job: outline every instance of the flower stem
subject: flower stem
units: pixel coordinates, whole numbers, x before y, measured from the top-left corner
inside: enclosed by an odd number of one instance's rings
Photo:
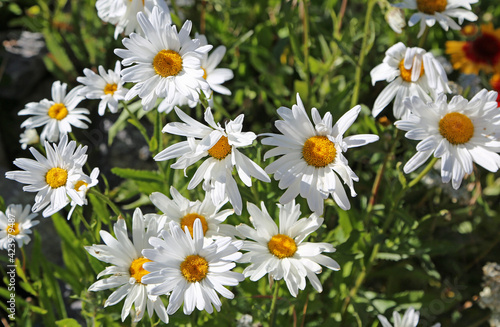
[[[125,110],[126,110],[130,117],[131,122],[140,132],[142,134],[148,145],[150,144],[150,140],[145,127],[140,122],[137,118],[134,113],[131,112],[127,105],[123,100],[122,102],[123,106]]]
[[[275,323],[276,317],[277,301],[279,290],[280,282],[281,281],[277,280],[275,282],[274,288],[275,287],[272,300],[271,307],[270,311],[272,312],[270,314],[269,327],[273,327]]]
[[[423,48],[424,45],[426,40],[429,33],[429,26],[426,26],[424,33],[421,38],[418,44],[419,49],[420,48]]]
[[[94,188],[90,188],[89,192],[102,200],[112,209],[115,214],[115,215],[124,217],[124,216],[118,208],[107,196],[103,194],[99,191]]]
[[[355,83],[351,99],[351,103],[350,108],[354,107],[358,102],[359,96],[359,91],[361,83],[364,59],[367,54],[368,38],[370,31],[370,26],[372,15],[373,8],[377,0],[368,0],[367,10],[366,12],[365,19],[364,30],[361,48],[355,73]]]
[[[384,159],[384,161],[377,172],[377,173],[372,189],[370,198],[367,207],[367,213],[366,217],[365,222],[366,223],[371,215],[371,213],[375,204],[376,199],[384,171],[390,158],[394,156],[395,149],[401,135],[400,130],[396,129],[395,135],[393,139],[393,142],[391,146],[389,151]]]
[[[412,187],[420,181],[433,167],[436,162],[437,162],[438,158],[434,157],[433,158],[419,175],[408,184],[407,188],[411,188]]]
[[[309,12],[308,14],[309,0],[302,0],[303,8],[303,41],[304,63],[304,67],[305,81],[308,89],[307,94],[306,100],[306,104],[310,103],[311,94],[310,87],[310,81],[309,62],[308,64],[309,58]]]

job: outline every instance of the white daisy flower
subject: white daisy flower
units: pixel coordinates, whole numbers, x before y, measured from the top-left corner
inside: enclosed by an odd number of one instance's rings
[[[403,43],[399,42],[391,47],[386,51],[383,63],[373,68],[370,73],[373,85],[378,81],[386,80],[389,83],[379,95],[374,103],[372,111],[374,118],[395,98],[393,109],[394,116],[398,119],[402,118],[407,114],[402,103],[406,97],[414,96],[418,96],[427,101],[433,100],[429,95],[433,95],[439,93],[451,93],[448,83],[447,75],[442,66],[434,57],[431,53],[428,53],[423,49],[417,47],[411,48],[407,48]]]
[[[416,147],[417,152],[404,166],[404,173],[410,173],[419,167],[432,155],[437,158],[441,158],[441,174],[443,183],[448,183],[451,178],[453,188],[458,189],[465,174],[471,174],[473,170],[473,162],[492,172],[496,172],[500,166],[500,140],[500,114],[497,108],[497,92],[483,89],[469,101],[461,96],[454,96],[451,101],[447,103],[446,95],[442,94],[433,102],[426,103],[417,97],[408,98],[403,103],[411,113],[407,119],[395,122],[396,127],[407,132],[404,136],[413,140],[421,140]]]
[[[239,261],[244,263],[251,262],[250,266],[246,267],[243,274],[255,282],[266,274],[275,280],[284,279],[292,296],[297,297],[298,289],[304,290],[307,277],[313,286],[318,292],[322,292],[322,285],[316,275],[322,271],[321,265],[333,270],[341,269],[336,261],[320,253],[327,252],[336,252],[331,244],[325,243],[319,243],[303,242],[307,236],[318,229],[323,224],[323,219],[312,213],[309,218],[298,219],[301,214],[299,205],[294,200],[284,205],[278,204],[279,210],[279,228],[269,214],[263,202],[261,202],[261,210],[251,202],[246,205],[251,217],[251,221],[255,229],[243,224],[236,227],[242,235],[255,241],[245,241],[242,250],[247,250]]]
[[[88,203],[86,196],[88,190],[98,184],[98,177],[100,172],[98,168],[94,168],[89,177],[85,174],[81,175],[80,179],[73,181],[71,181],[69,187],[74,189],[80,197],[83,203],[83,205],[87,205]],[[76,207],[79,203],[73,200],[70,202],[71,208],[66,219],[70,220],[72,214]]]
[[[225,68],[217,68],[217,67],[226,53],[226,47],[222,45],[216,48],[209,56],[208,53],[203,54],[201,61],[201,67],[204,72],[203,78],[206,80],[209,85],[211,90],[218,93],[226,95],[231,95],[231,91],[226,87],[221,84],[235,77],[231,69]],[[196,34],[195,38],[200,40],[200,45],[204,46],[209,43],[204,35]],[[212,95],[208,92],[207,97],[209,97]]]
[[[205,244],[201,220],[195,219],[192,237],[187,226],[184,231],[172,220],[169,227],[170,231],[162,230],[161,235],[162,239],[155,237],[150,238],[150,243],[155,249],[143,249],[143,255],[153,262],[145,263],[144,268],[151,272],[142,279],[145,284],[157,284],[152,290],[153,294],[170,294],[167,314],[174,314],[184,302],[183,311],[186,315],[191,314],[196,307],[199,311],[205,310],[209,313],[213,313],[213,305],[218,312],[221,306],[221,302],[216,292],[229,299],[234,298],[234,294],[223,286],[235,286],[244,279],[243,274],[231,271],[235,266],[234,261],[242,257],[239,251],[244,241],[234,241],[229,237],[220,238],[209,244]]]
[[[77,192],[72,185],[77,181],[81,179],[82,174],[82,167],[85,163],[87,159],[86,151],[88,147],[79,145],[76,149],[76,142],[72,141],[68,143],[67,136],[63,135],[58,145],[54,144],[51,146],[46,140],[45,145],[47,156],[46,158],[31,146],[30,150],[36,160],[23,158],[19,158],[14,161],[15,165],[23,170],[6,172],[5,177],[24,184],[30,184],[23,187],[24,192],[38,192],[35,198],[35,203],[32,208],[33,212],[38,212],[45,208],[42,216],[47,217],[57,212],[66,206],[70,201],[70,199],[81,205],[85,204]]]
[[[72,131],[72,126],[84,129],[89,128],[85,122],[90,123],[90,119],[86,116],[90,113],[87,109],[75,107],[85,98],[78,95],[81,86],[75,87],[66,95],[67,84],[59,81],[55,81],[52,86],[52,100],[44,99],[38,103],[34,102],[28,103],[25,108],[18,112],[19,115],[35,115],[25,120],[21,125],[22,128],[30,129],[42,126],[44,127],[40,136],[41,141],[46,140],[53,142],[57,142],[61,136],[66,134]]]
[[[339,177],[348,185],[351,191],[351,196],[356,196],[353,185],[353,181],[358,181],[358,177],[351,169],[342,153],[353,147],[362,146],[379,140],[378,135],[365,134],[350,136],[343,139],[343,134],[353,123],[359,114],[361,107],[356,106],[343,115],[333,127],[332,124],[332,115],[328,111],[322,119],[316,107],[311,109],[314,126],[307,115],[299,94],[297,94],[297,105],[293,105],[292,109],[281,107],[276,111],[283,119],[275,122],[275,126],[282,134],[265,133],[260,135],[269,137],[262,139],[262,144],[277,146],[265,153],[264,159],[276,156],[282,156],[266,167],[265,171],[270,174],[274,174],[274,178],[279,181],[279,189],[287,189],[280,199],[280,203],[285,204],[296,198],[299,194],[306,199],[310,209],[319,215],[323,214],[323,201],[331,194],[336,203],[344,210],[350,209],[350,204]]]
[[[149,18],[141,12],[137,16],[139,23],[144,31],[145,37],[133,33],[122,41],[127,50],[123,49],[115,49],[115,53],[123,59],[122,64],[126,66],[135,65],[122,70],[123,81],[136,83],[127,93],[125,100],[130,100],[139,94],[145,111],[153,108],[158,97],[166,98],[168,102],[172,102],[177,92],[193,101],[198,101],[199,97],[198,89],[206,90],[209,86],[203,78],[204,73],[200,66],[202,55],[210,50],[212,46],[199,46],[199,40],[192,40],[189,36],[192,24],[187,20],[178,34],[176,26],[171,25],[169,16],[155,7]]]
[[[176,113],[184,123],[173,122],[166,125],[162,132],[185,136],[189,140],[177,143],[163,150],[154,157],[157,162],[174,158],[179,158],[176,163],[170,166],[175,169],[185,169],[204,157],[209,156],[200,166],[189,183],[188,189],[193,189],[204,179],[203,188],[211,195],[213,203],[217,206],[221,205],[228,198],[237,215],[241,215],[242,207],[241,196],[235,180],[231,174],[235,166],[240,179],[249,187],[252,185],[251,176],[265,182],[270,182],[270,178],[263,169],[246,156],[239,152],[237,148],[251,145],[256,138],[255,132],[242,132],[244,114],[239,115],[235,120],[228,121],[223,129],[220,124],[215,123],[210,107],[205,112],[204,119],[210,126],[203,125],[190,117],[178,108],[175,108]]]
[[[145,215],[161,221],[159,228],[168,228],[170,220],[183,228],[187,227],[193,236],[193,223],[197,218],[201,221],[204,237],[208,239],[217,238],[225,236],[234,236],[235,232],[234,226],[226,224],[222,224],[226,218],[234,213],[234,210],[229,209],[223,210],[219,212],[220,208],[225,204],[225,201],[217,206],[213,204],[211,196],[207,193],[203,202],[198,200],[193,202],[184,197],[171,185],[170,192],[172,200],[162,193],[155,192],[150,195],[151,202],[164,213],[161,215],[153,214]]]
[[[27,129],[24,131],[25,132],[20,134],[20,138],[21,148],[24,150],[30,145],[38,144],[40,141],[40,139],[36,129]]]
[[[420,20],[420,30],[417,37],[420,37],[424,33],[426,26],[432,27],[437,21],[446,32],[450,28],[454,30],[461,30],[460,26],[464,20],[472,21],[476,21],[478,17],[472,12],[470,4],[478,3],[478,0],[405,0],[402,3],[394,4],[394,6],[407,9],[418,10],[418,12],[412,15],[408,23],[409,27],[416,25]],[[458,18],[459,25],[450,18],[452,17]]]
[[[17,243],[18,247],[22,247],[24,244],[28,244],[31,240],[29,234],[31,234],[30,228],[39,224],[39,220],[33,220],[38,214],[30,213],[31,209],[30,205],[25,205],[24,210],[21,204],[10,204],[4,213],[0,211],[0,249],[9,249],[9,244],[13,242],[9,239],[14,239]]]
[[[225,68],[216,68],[221,61],[225,54],[226,50],[225,46],[218,46],[209,56],[208,53],[204,53],[201,59],[201,67],[204,73],[203,77],[207,82],[210,88],[205,91],[209,91],[204,95],[208,98],[209,106],[213,106],[213,102],[212,91],[215,92],[226,95],[231,95],[231,91],[226,87],[221,84],[235,77],[231,69]],[[157,111],[169,113],[175,106],[189,105],[190,108],[194,108],[198,103],[198,101],[191,101],[181,94],[177,92],[177,96],[170,102],[166,99],[161,102]],[[200,40],[200,46],[204,46],[208,44],[206,37],[197,33],[196,33],[194,38]]]
[[[99,116],[103,116],[107,106],[111,112],[115,114],[118,110],[118,101],[123,100],[129,89],[123,87],[124,82],[121,79],[120,72],[121,74],[121,66],[119,61],[117,60],[114,71],[109,69],[107,74],[102,65],[98,67],[99,74],[94,73],[94,72],[86,67],[83,71],[86,77],[77,77],[77,82],[84,84],[84,87],[80,89],[79,94],[86,97],[88,99],[101,99],[98,109]]]
[[[133,321],[137,322],[141,320],[146,309],[150,318],[154,311],[164,323],[168,323],[168,316],[161,298],[150,293],[154,285],[145,285],[142,280],[150,273],[145,268],[144,264],[151,261],[144,257],[141,252],[145,249],[152,248],[148,243],[149,238],[157,235],[156,220],[152,219],[146,224],[141,211],[138,207],[133,213],[132,230],[133,242],[128,237],[126,224],[124,219],[118,219],[113,228],[116,239],[108,232],[101,230],[100,235],[106,245],[98,245],[86,246],[85,248],[91,255],[104,262],[113,264],[98,274],[97,278],[106,275],[113,275],[96,282],[89,287],[89,291],[99,291],[119,287],[109,296],[104,305],[106,307],[116,304],[125,298],[121,314],[122,322],[131,312]]]
[[[137,15],[140,11],[148,16],[149,16],[155,6],[159,6],[161,10],[167,13],[169,19],[170,19],[170,13],[165,1],[163,0],[97,0],[96,5],[97,12],[100,19],[116,26],[114,34],[116,40],[121,33],[129,35],[133,32],[144,34],[138,22]],[[170,20],[169,24],[173,23]]]
[[[419,320],[419,312],[412,307],[409,307],[402,318],[398,312],[394,311],[393,316],[394,325],[391,325],[388,320],[384,316],[380,315],[377,316],[383,327],[417,327]],[[442,324],[438,323],[431,327],[440,327]]]
[[[393,31],[397,33],[398,34],[402,33],[402,29],[406,26],[405,15],[404,17],[404,12],[402,9],[391,7],[389,7],[386,12],[384,16],[384,17],[386,21]]]

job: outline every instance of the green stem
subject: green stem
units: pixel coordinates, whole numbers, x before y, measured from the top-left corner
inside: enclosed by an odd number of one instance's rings
[[[210,107],[209,106],[208,98],[206,98],[205,93],[202,91],[200,91],[200,93],[199,100],[205,110]]]
[[[370,26],[372,15],[373,8],[377,0],[369,0],[368,2],[367,9],[365,17],[364,32],[360,53],[357,64],[355,74],[355,83],[351,100],[351,108],[358,104],[359,95],[359,91],[361,82],[364,60],[367,53],[368,36],[370,31]]]
[[[76,208],[75,211],[82,222],[88,231],[89,231],[93,238],[93,241],[97,243],[99,241],[94,232],[89,224],[86,220],[81,211],[77,209]]]
[[[20,247],[22,258],[22,265],[21,269],[22,269],[24,273],[26,273],[25,266],[26,259],[26,255],[25,252],[24,247]]]
[[[133,124],[140,132],[146,141],[146,142],[149,146],[150,143],[150,140],[145,127],[140,122],[137,118],[134,113],[131,112],[127,105],[123,100],[122,102],[123,106],[129,115],[131,120],[132,120]]]
[[[421,38],[418,44],[419,49],[420,48],[423,48],[424,45],[426,40],[429,33],[429,26],[426,26],[424,33]]]
[[[438,158],[434,157],[433,158],[422,171],[418,176],[409,183],[407,188],[411,188],[412,187],[420,181],[433,167],[436,162],[437,162]]]
[[[279,286],[280,282],[281,281],[277,280],[275,282],[274,288],[275,287],[272,300],[271,307],[270,311],[272,312],[270,314],[269,327],[273,327],[275,323],[276,318],[277,302],[279,290]]]
[[[94,188],[90,188],[89,192],[102,200],[106,203],[107,203],[109,207],[113,210],[114,213],[118,216],[124,217],[124,216],[115,204],[105,195],[100,192]]]
[[[310,81],[309,62],[308,64],[309,58],[309,15],[308,11],[309,1],[307,0],[302,0],[303,6],[303,35],[304,67],[305,81],[308,89],[307,93],[306,104],[310,103],[311,94],[310,89]]]
[[[376,198],[380,185],[382,177],[388,162],[390,158],[394,156],[395,149],[401,136],[400,130],[396,129],[395,135],[393,139],[393,142],[389,151],[384,159],[383,163],[377,172],[377,173],[372,189],[370,198],[367,207],[367,214],[365,220],[365,224],[369,220],[372,211],[375,204]]]

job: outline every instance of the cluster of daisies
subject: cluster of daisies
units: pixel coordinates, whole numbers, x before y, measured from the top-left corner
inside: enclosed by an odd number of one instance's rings
[[[430,87],[425,75],[434,75],[438,81],[446,81],[446,74],[436,74],[436,65],[440,64],[434,60],[429,60],[427,65],[418,60],[418,53],[411,57],[412,63],[408,71],[404,66],[411,48],[407,49],[401,44],[397,44],[387,51],[384,63],[372,70],[372,77],[373,81],[385,79],[391,82],[381,93],[375,103],[385,107],[395,96],[394,111],[394,116],[402,119],[395,122],[395,127],[408,132],[404,135],[409,139],[422,141],[417,145],[417,153],[404,165],[404,172],[409,174],[427,161],[431,155],[441,159],[441,174],[443,183],[448,183],[451,179],[453,188],[458,189],[465,175],[473,172],[473,162],[492,172],[496,172],[500,167],[500,156],[496,153],[500,151],[500,114],[497,108],[497,92],[484,90],[478,93],[469,101],[458,94],[448,101],[445,93],[434,93],[435,89]],[[381,111],[375,104],[373,111],[374,117]],[[398,46],[405,51],[394,52]],[[416,76],[416,80],[412,81],[410,76]],[[413,73],[418,66],[418,75]],[[426,88],[431,93],[424,93]]]
[[[445,70],[438,60],[430,53],[419,47],[407,47],[401,42],[389,48],[382,63],[371,70],[372,83],[385,80],[388,84],[377,97],[371,113],[376,117],[394,100],[393,115],[398,120],[394,123],[397,128],[406,131],[405,135],[408,139],[421,141],[416,146],[417,153],[404,165],[404,173],[411,173],[422,165],[432,156],[441,159],[441,175],[443,184],[452,181],[453,188],[458,190],[464,177],[473,173],[473,162],[492,172],[497,172],[500,166],[500,114],[497,101],[498,93],[484,89],[474,95],[470,101],[459,95],[454,96],[449,102],[447,96],[451,91]],[[482,33],[472,42],[447,41],[447,51],[451,56],[454,67],[468,73],[477,73],[477,70],[487,67],[492,70],[500,64],[500,40],[493,30],[491,25],[484,25]],[[410,19],[410,25],[422,19],[421,34],[425,28],[425,23],[430,26],[437,20],[443,28],[459,29],[458,25],[449,18],[452,13],[458,17],[460,25],[464,19],[473,21],[478,18],[470,10],[470,4],[478,1],[465,0],[461,1],[445,1],[407,0],[396,7],[418,9],[419,13],[413,15]]]
[[[114,236],[103,230],[99,232],[104,243],[85,247],[92,256],[111,265],[99,273],[90,291],[115,289],[103,305],[112,306],[124,300],[121,317],[124,321],[130,314],[134,322],[141,320],[146,309],[150,317],[155,313],[164,322],[182,306],[184,314],[191,314],[194,310],[219,311],[222,305],[220,296],[231,299],[235,296],[225,286],[236,286],[247,277],[254,282],[267,275],[270,280],[284,280],[291,296],[306,288],[306,278],[319,293],[323,288],[317,276],[324,267],[333,270],[341,269],[337,262],[325,254],[336,251],[331,244],[306,242],[306,238],[323,225],[324,201],[331,196],[340,208],[350,210],[350,201],[343,184],[347,186],[352,197],[357,196],[353,184],[360,179],[349,165],[344,153],[350,148],[363,146],[379,140],[379,136],[370,134],[343,136],[361,113],[359,104],[348,111],[335,123],[329,111],[322,117],[316,107],[307,112],[298,93],[293,108],[280,107],[276,110],[280,118],[274,124],[279,133],[263,133],[262,144],[272,147],[263,158],[276,158],[264,169],[241,152],[242,148],[253,145],[259,135],[243,131],[244,114],[222,124],[216,121],[209,106],[204,113],[204,125],[177,107],[185,105],[194,107],[203,99],[213,100],[213,93],[232,94],[223,84],[234,76],[231,70],[217,67],[227,50],[222,45],[209,54],[212,47],[203,35],[190,36],[192,24],[187,20],[178,31],[163,0],[106,1],[98,0],[96,5],[99,18],[116,26],[115,37],[126,35],[122,41],[125,48],[114,51],[122,60],[110,71],[99,65],[98,73],[86,68],[77,80],[81,84],[66,94],[67,85],[56,81],[52,87],[52,99],[28,104],[18,114],[31,116],[21,126],[27,129],[22,136],[23,147],[44,141],[43,154],[34,148],[29,148],[35,159],[15,159],[14,164],[23,170],[7,172],[6,177],[27,185],[24,191],[37,192],[32,210],[47,217],[70,205],[68,219],[76,207],[87,204],[86,192],[98,182],[98,168],[84,173],[87,148],[67,139],[72,127],[87,128],[89,110],[77,107],[84,98],[100,100],[98,112],[102,117],[108,107],[111,113],[117,113],[123,102],[139,97],[144,110],[175,111],[181,122],[169,122],[162,132],[185,137],[184,141],[172,144],[154,157],[156,161],[177,159],[170,168],[184,170],[199,162],[187,188],[193,189],[200,185],[205,193],[204,200],[189,201],[172,186],[169,196],[159,193],[150,194],[150,199],[160,213],[143,214],[139,207],[133,214],[130,240],[126,220],[120,216],[114,226]],[[387,50],[383,63],[371,70],[372,83],[385,80],[389,83],[375,101],[372,112],[376,117],[394,100],[393,111],[396,127],[406,131],[407,138],[421,141],[417,146],[417,152],[404,167],[406,174],[414,171],[433,155],[441,160],[442,180],[458,188],[465,175],[473,172],[473,161],[491,172],[500,169],[500,114],[497,108],[496,92],[482,90],[469,101],[458,95],[447,101],[446,94],[451,92],[445,70],[430,52],[398,43]],[[409,26],[421,21],[421,32],[438,21],[443,28],[457,29],[459,25],[449,17],[457,17],[460,23],[478,19],[469,9],[476,0],[407,0],[398,7],[419,10],[410,19]],[[243,202],[234,173],[235,168],[240,181],[249,188],[253,178],[269,183],[272,174],[282,192],[278,205],[278,224],[264,203],[246,205],[252,226],[241,224],[236,227],[223,223],[231,214],[242,215]],[[37,223],[29,207],[13,206],[7,210],[7,217],[17,217],[14,233],[20,244],[29,242],[29,228]],[[311,216],[303,218],[299,205],[294,202],[299,195],[306,200]],[[402,319],[416,326],[418,314],[411,308]],[[237,263],[249,263],[242,273],[232,271]],[[474,53],[485,41],[478,41],[467,54]],[[6,215],[0,215],[0,228],[4,228]],[[389,326],[387,318],[379,317],[383,326]],[[44,126],[39,138],[35,128]],[[402,321],[396,313],[393,320]],[[124,83],[134,84],[129,90]]]
[[[114,226],[114,236],[104,230],[99,232],[105,244],[88,246],[86,250],[96,258],[111,265],[96,277],[108,276],[90,285],[90,292],[117,288],[104,303],[106,307],[123,301],[122,320],[131,315],[134,321],[141,320],[146,309],[150,317],[154,312],[164,322],[183,305],[184,314],[189,314],[195,309],[208,311],[220,310],[222,303],[217,293],[226,298],[235,296],[225,286],[236,286],[248,276],[253,282],[268,274],[269,279],[284,280],[291,294],[295,296],[306,287],[306,278],[318,292],[323,289],[317,276],[322,270],[322,266],[334,270],[341,269],[337,262],[325,254],[336,251],[331,244],[306,242],[306,238],[322,226],[324,200],[330,196],[345,210],[351,207],[342,183],[347,184],[352,196],[356,195],[353,184],[358,178],[342,154],[352,147],[357,147],[379,140],[377,135],[343,136],[358,116],[361,108],[357,105],[334,123],[330,112],[321,117],[317,109],[312,108],[312,122],[298,94],[297,103],[290,109],[284,107],[277,109],[281,119],[274,124],[282,134],[264,134],[263,144],[275,146],[265,154],[265,158],[281,157],[264,169],[241,152],[239,148],[251,146],[257,138],[256,133],[243,131],[244,114],[222,124],[215,122],[211,107],[207,107],[204,115],[205,125],[192,118],[177,107],[183,105],[196,106],[202,94],[211,103],[213,92],[230,95],[230,91],[221,84],[233,77],[232,70],[217,67],[226,51],[222,45],[208,55],[212,47],[202,34],[190,39],[191,22],[186,21],[179,31],[172,21],[167,8],[137,1],[123,2],[124,8],[111,8],[98,1],[97,7],[102,18],[115,24],[118,32],[128,34],[122,41],[126,49],[116,49],[115,53],[123,59],[110,71],[98,66],[98,74],[88,68],[83,71],[85,76],[77,79],[81,84],[66,94],[67,85],[55,82],[52,89],[52,99],[26,105],[19,115],[32,115],[23,124],[26,140],[37,127],[44,127],[39,137],[44,143],[40,151],[30,148],[35,159],[16,159],[14,164],[23,170],[7,172],[6,177],[28,185],[23,190],[36,193],[33,212],[43,211],[45,218],[70,205],[68,219],[77,205],[87,204],[86,193],[92,187],[97,185],[98,169],[87,175],[83,172],[87,159],[86,148],[67,138],[73,127],[88,128],[88,109],[76,108],[84,98],[100,100],[98,112],[103,116],[107,108],[115,114],[124,102],[139,96],[144,111],[155,108],[162,113],[174,109],[181,122],[167,123],[163,132],[183,136],[187,140],[172,145],[157,154],[155,161],[177,159],[171,168],[184,170],[202,160],[188,185],[188,189],[194,189],[203,181],[204,200],[189,201],[172,186],[170,193],[171,199],[160,193],[151,193],[150,200],[163,214],[144,214],[137,208],[132,217],[132,240],[128,236],[127,224],[121,216]],[[264,182],[272,182],[268,174],[273,174],[281,189],[286,190],[280,200],[277,224],[262,202],[259,207],[251,203],[246,205],[253,226],[241,225],[236,227],[223,223],[229,215],[242,215],[243,201],[233,173],[235,169],[240,180],[248,187],[252,187],[252,177]],[[312,214],[304,219],[295,199],[299,194],[306,199]],[[29,232],[29,219],[19,214],[19,226]],[[231,271],[237,263],[250,263],[242,273]],[[127,82],[134,83],[130,90],[123,85]],[[228,201],[233,208],[222,210]],[[164,306],[163,297],[168,297],[168,307]],[[26,141],[24,147],[36,142]],[[119,25],[127,20],[131,25]],[[118,17],[119,12],[129,18]],[[135,19],[129,19],[135,10]]]

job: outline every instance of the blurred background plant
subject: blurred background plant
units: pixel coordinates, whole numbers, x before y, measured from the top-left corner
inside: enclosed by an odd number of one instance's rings
[[[234,71],[234,78],[225,84],[234,95],[214,97],[215,120],[232,119],[241,113],[245,113],[245,129],[257,133],[275,131],[276,107],[294,105],[295,93],[300,93],[306,108],[317,107],[322,115],[330,110],[335,120],[356,104],[362,104],[362,115],[347,133],[372,133],[380,135],[380,141],[346,155],[350,165],[360,178],[350,211],[342,211],[331,199],[326,201],[325,226],[312,236],[313,240],[332,243],[338,250],[332,256],[341,266],[339,273],[326,270],[319,276],[325,290],[319,294],[309,286],[294,299],[282,288],[279,294],[276,326],[378,326],[377,314],[388,316],[411,306],[421,311],[420,327],[440,322],[444,326],[486,326],[491,313],[477,303],[482,289],[482,267],[487,261],[499,262],[500,222],[500,176],[477,169],[466,179],[458,191],[441,182],[438,171],[432,171],[418,184],[408,189],[407,184],[419,173],[404,176],[401,165],[414,154],[414,144],[396,132],[390,110],[384,111],[385,116],[373,119],[370,109],[385,83],[372,86],[369,71],[382,61],[385,50],[399,41],[431,51],[449,68],[448,75],[456,93],[470,98],[478,89],[491,87],[488,74],[466,76],[452,69],[445,54],[445,41],[471,38],[467,33],[431,28],[424,42],[416,37],[419,28],[405,26],[400,34],[395,33],[385,20],[391,7],[386,1],[364,0],[287,1],[269,0],[240,1],[212,0],[208,1],[168,2],[174,22],[179,26],[184,19],[193,20],[193,32],[205,34],[210,44],[227,46],[227,52],[221,65]],[[114,26],[102,22],[97,15],[94,0],[0,0],[0,34],[4,47],[0,51],[0,146],[1,172],[13,169],[12,160],[27,156],[18,143],[21,119],[16,114],[28,102],[49,97],[51,82],[57,79],[74,86],[84,68],[113,67],[116,59],[112,49],[124,47],[113,36]],[[59,214],[42,224],[54,226],[35,231],[34,241],[18,257],[18,326],[76,326],[83,324],[98,326],[118,326],[121,306],[101,307],[108,294],[87,292],[87,288],[105,266],[82,249],[85,244],[101,243],[98,232],[101,228],[109,230],[116,216],[96,195],[88,194],[92,208],[78,208],[69,223]],[[157,142],[158,124],[178,120],[173,112],[160,118],[154,111],[145,114],[137,103],[130,105],[151,137],[147,144],[136,128],[128,124],[129,114],[97,116],[97,102],[86,101],[93,123],[89,130],[75,132],[76,138],[89,146],[90,166],[98,166],[108,179],[101,187],[103,193],[111,198],[128,217],[136,206],[143,205],[154,211],[147,195],[157,190],[168,195],[170,184],[195,199],[204,197],[199,189],[188,192],[182,172],[169,169],[170,161],[157,164],[150,158],[164,145],[181,139],[165,135]],[[221,312],[210,315],[204,312],[186,316],[178,312],[169,319],[176,325],[237,326],[267,325],[272,293],[266,278],[254,283],[247,280],[234,289],[236,299],[223,301]],[[251,189],[242,189],[243,201],[275,203],[282,192],[274,181],[270,184],[258,183]],[[483,0],[472,9],[480,18],[473,26],[489,22],[500,28],[500,8],[496,0]],[[1,179],[0,193],[8,203],[33,201],[12,188],[22,188]],[[254,151],[246,151],[260,166],[263,148],[259,143]],[[249,223],[246,210],[242,215],[229,217],[230,224]],[[204,109],[199,106],[191,111],[200,120]],[[9,291],[2,285],[0,297],[7,299]],[[7,284],[5,264],[1,265],[3,281]],[[305,217],[308,205],[298,199]],[[147,326],[155,323],[145,319],[137,325]],[[27,48],[33,52],[21,53],[14,48]],[[6,309],[5,301],[0,301],[0,308]],[[2,264],[9,259],[1,255]],[[0,211],[6,210],[2,201]]]

